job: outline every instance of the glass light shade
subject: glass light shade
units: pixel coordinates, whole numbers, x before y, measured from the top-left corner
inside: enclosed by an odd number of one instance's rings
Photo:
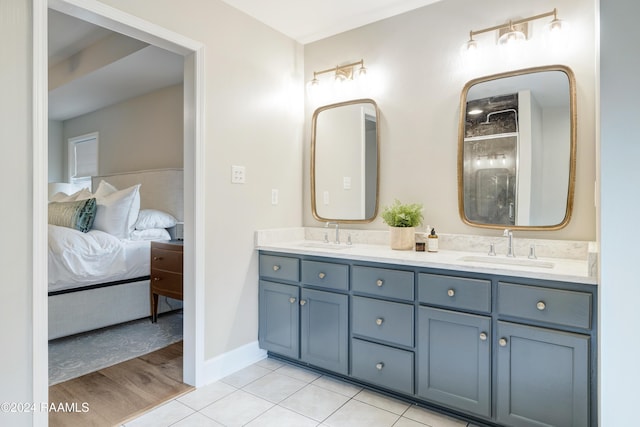
[[[498,45],[503,46],[514,46],[522,43],[526,41],[526,37],[523,32],[512,29],[504,34],[498,39]]]
[[[556,18],[546,25],[546,37],[549,43],[554,47],[561,47],[567,44],[569,39],[570,27],[569,23],[565,21]]]
[[[478,45],[477,41],[471,38],[470,40],[465,43],[465,45],[464,45],[467,51],[475,51],[478,49]]]

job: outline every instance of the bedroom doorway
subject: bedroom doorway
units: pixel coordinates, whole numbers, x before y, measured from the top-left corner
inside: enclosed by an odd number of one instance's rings
[[[63,0],[33,0],[34,16],[33,26],[34,60],[34,117],[33,121],[34,137],[34,248],[34,279],[33,300],[34,348],[33,375],[34,401],[47,401],[48,381],[47,256],[46,210],[48,171],[47,140],[48,100],[47,87],[47,13],[50,8],[181,55],[184,59],[184,95],[183,102],[184,124],[184,258],[183,381],[190,385],[198,385],[204,361],[203,346],[204,339],[202,298],[195,297],[203,294],[203,233],[197,231],[202,229],[203,209],[201,187],[195,184],[203,179],[203,168],[197,154],[201,152],[203,145],[203,103],[201,86],[204,79],[204,52],[201,44],[95,1],[89,0],[83,2],[81,7],[74,2]],[[47,413],[34,416],[34,425],[47,425]]]

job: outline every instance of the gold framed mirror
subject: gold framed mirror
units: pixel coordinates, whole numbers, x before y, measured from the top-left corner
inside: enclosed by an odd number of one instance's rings
[[[346,223],[367,223],[375,220],[378,210],[379,178],[379,111],[376,103],[371,99],[359,99],[319,107],[313,114],[311,140],[311,197],[312,211],[314,218],[320,221],[328,221]]]
[[[468,225],[487,228],[525,230],[555,230],[566,226],[571,219],[575,185],[576,147],[576,97],[575,78],[571,68],[560,65],[524,69],[478,78],[468,82],[461,93],[458,147],[458,201],[460,218]]]

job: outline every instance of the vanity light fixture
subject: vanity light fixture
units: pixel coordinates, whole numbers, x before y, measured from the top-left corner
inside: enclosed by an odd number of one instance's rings
[[[317,76],[328,73],[334,73],[334,80],[337,82],[344,82],[354,80],[355,77],[361,78],[366,76],[367,71],[364,65],[364,61],[362,58],[360,61],[343,65],[338,65],[332,68],[319,71],[314,71],[313,78],[309,83],[309,87],[316,87],[320,85],[320,81]],[[355,70],[353,68],[359,65],[359,68]]]
[[[474,51],[478,49],[478,43],[473,37],[477,35],[493,31],[499,32],[498,44],[502,46],[510,46],[515,45],[527,40],[528,32],[528,22],[547,17],[553,16],[553,20],[546,26],[549,33],[553,35],[563,32],[566,32],[567,24],[566,22],[557,18],[557,10],[555,7],[552,11],[517,20],[511,20],[506,24],[499,25],[478,30],[474,30],[470,31],[470,37],[465,46],[467,51]]]

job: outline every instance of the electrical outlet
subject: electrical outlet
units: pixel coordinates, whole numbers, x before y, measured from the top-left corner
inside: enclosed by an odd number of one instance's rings
[[[232,168],[231,182],[237,184],[244,184],[245,182],[245,168],[246,167],[242,166],[233,165]]]
[[[278,189],[272,189],[271,192],[271,204],[273,205],[277,205],[278,203],[278,198],[279,194]]]
[[[346,190],[350,190],[351,188],[351,177],[349,176],[344,176],[343,179],[343,189]]]

